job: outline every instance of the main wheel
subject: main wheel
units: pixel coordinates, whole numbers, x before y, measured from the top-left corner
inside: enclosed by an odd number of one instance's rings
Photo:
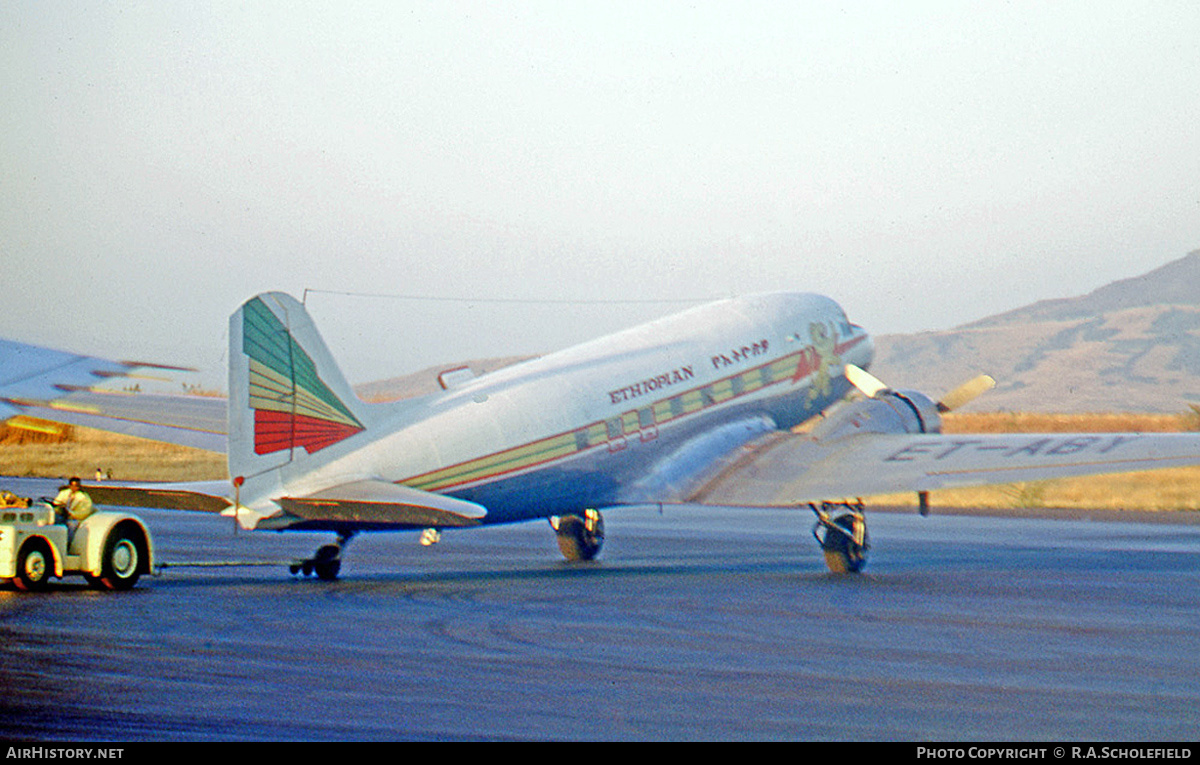
[[[599,513],[595,511],[587,511],[587,518],[576,515],[565,515],[560,518],[556,531],[558,545],[565,559],[574,562],[593,560],[599,552],[604,542],[604,523]]]
[[[35,538],[29,540],[22,548],[17,557],[16,575],[13,579],[14,585],[19,589],[26,591],[38,591],[46,589],[54,569],[53,554],[48,544],[42,539]]]
[[[132,588],[140,578],[147,553],[144,540],[140,533],[118,527],[109,537],[106,543],[99,582],[102,587],[111,590],[124,590]]]
[[[845,532],[826,527],[822,549],[827,566],[833,573],[859,573],[865,565],[867,553],[866,533],[863,529],[863,545],[854,542],[856,517],[848,513],[833,520],[834,524]]]

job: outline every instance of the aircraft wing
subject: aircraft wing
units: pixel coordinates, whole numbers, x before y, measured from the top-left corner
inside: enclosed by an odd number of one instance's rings
[[[226,449],[226,400],[213,397],[159,395],[105,390],[97,385],[114,378],[136,377],[142,369],[188,371],[183,368],[132,361],[114,361],[0,339],[0,420],[14,426],[37,430],[52,429],[52,422],[79,425],[223,453]]]
[[[704,504],[726,506],[791,506],[809,502],[832,501],[873,495],[1108,473],[1147,470],[1200,464],[1200,434],[1078,433],[955,435],[863,432],[828,439],[779,433],[750,444],[745,455],[688,499]]]

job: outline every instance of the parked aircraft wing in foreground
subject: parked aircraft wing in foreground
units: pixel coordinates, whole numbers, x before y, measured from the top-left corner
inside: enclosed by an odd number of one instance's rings
[[[548,519],[567,558],[585,560],[598,554],[604,538],[603,510],[634,505],[698,502],[722,506],[808,506],[816,516],[814,534],[834,571],[858,571],[869,548],[861,502],[850,498],[901,491],[927,492],[933,489],[1200,463],[1200,434],[942,435],[940,415],[985,392],[994,382],[982,375],[936,401],[917,391],[894,390],[865,371],[873,356],[871,339],[829,298],[811,294],[779,293],[722,300],[456,384],[427,397],[385,404],[364,403],[354,395],[301,303],[282,293],[264,293],[249,300],[231,316],[228,428],[230,483],[197,487],[104,487],[98,502],[217,510],[223,508],[249,529],[334,531],[338,536],[299,568],[325,578],[337,576],[343,547],[354,534],[368,530],[425,529],[433,540],[438,529]],[[804,435],[790,430],[818,415],[822,420]]]
[[[116,378],[128,378],[128,387],[133,387],[146,370],[168,371],[190,371],[183,368],[143,362],[113,361],[0,339],[0,420],[14,426],[37,430],[52,430],[55,423],[79,425],[219,452],[225,452],[226,407],[224,399],[198,396],[178,396],[139,393],[135,395],[99,386]]]

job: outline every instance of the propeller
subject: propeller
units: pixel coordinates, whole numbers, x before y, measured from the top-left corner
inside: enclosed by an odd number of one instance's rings
[[[878,393],[889,390],[889,386],[863,369],[853,364],[847,364],[844,371],[845,377],[852,385],[869,398],[875,398]]]
[[[945,413],[963,406],[983,393],[993,388],[996,384],[995,380],[987,375],[980,375],[951,390],[935,404],[939,413]],[[889,386],[863,369],[851,364],[847,364],[844,371],[846,379],[863,394],[870,398],[875,398],[882,393],[891,390]],[[929,491],[918,491],[918,512],[923,516],[929,515]]]
[[[937,405],[939,412],[945,413],[957,409],[995,387],[996,382],[990,375],[982,374],[960,385],[944,395]]]
[[[996,381],[988,375],[984,374],[967,381],[950,391],[937,402],[937,411],[944,413],[960,408],[982,394],[995,387]],[[879,393],[891,390],[888,385],[866,371],[852,364],[847,364],[845,368],[845,377],[856,388],[869,398],[875,398]]]

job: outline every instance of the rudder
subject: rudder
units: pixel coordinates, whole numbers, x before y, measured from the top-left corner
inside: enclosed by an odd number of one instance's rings
[[[229,476],[250,478],[326,449],[367,429],[366,405],[354,395],[303,305],[288,294],[274,292],[261,294],[244,303],[230,318],[229,395]]]

